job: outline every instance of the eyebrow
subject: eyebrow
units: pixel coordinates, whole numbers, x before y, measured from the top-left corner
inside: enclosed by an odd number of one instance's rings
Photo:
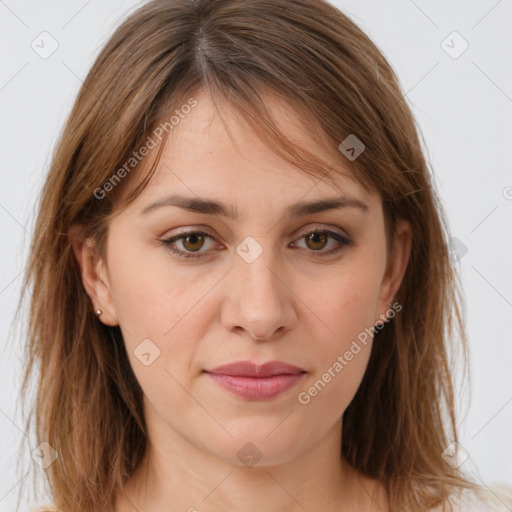
[[[142,209],[141,215],[145,215],[155,210],[165,206],[175,206],[194,213],[221,216],[234,220],[238,219],[238,212],[236,208],[221,201],[216,201],[198,197],[190,197],[176,194],[167,197],[151,203]],[[336,197],[310,201],[298,202],[288,207],[284,212],[284,216],[293,218],[312,214],[324,211],[345,208],[354,208],[366,213],[369,209],[368,205],[356,198],[345,196]]]

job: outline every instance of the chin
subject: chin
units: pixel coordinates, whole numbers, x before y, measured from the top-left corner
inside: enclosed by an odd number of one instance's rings
[[[230,464],[249,467],[258,467],[275,465],[287,462],[299,455],[304,448],[304,437],[297,433],[293,433],[288,430],[276,428],[279,422],[257,422],[251,421],[249,425],[235,433],[232,429],[227,428],[234,437],[224,436],[204,448],[210,453]],[[273,425],[267,429],[269,423]],[[209,441],[213,440],[210,434]]]

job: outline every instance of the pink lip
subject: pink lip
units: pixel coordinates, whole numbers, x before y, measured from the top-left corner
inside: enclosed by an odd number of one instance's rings
[[[277,361],[271,361],[260,366],[248,361],[239,361],[229,364],[220,366],[214,369],[206,371],[207,375],[217,382],[220,386],[240,396],[251,399],[262,400],[273,398],[294,386],[305,374],[305,370],[289,364]]]

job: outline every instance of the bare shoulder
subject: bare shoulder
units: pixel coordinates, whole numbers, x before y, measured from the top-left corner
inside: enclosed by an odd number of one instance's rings
[[[454,491],[449,500],[448,503],[433,510],[430,512],[510,512],[512,509],[512,487],[507,485],[496,484],[489,487],[482,486],[478,489],[458,488]]]
[[[490,486],[481,486],[477,489],[455,487],[447,503],[434,509],[430,509],[429,512],[512,512],[512,486],[501,484],[495,484]],[[367,478],[363,478],[363,485],[369,498],[369,504],[367,510],[374,512],[391,512],[388,494],[385,486],[382,481]]]

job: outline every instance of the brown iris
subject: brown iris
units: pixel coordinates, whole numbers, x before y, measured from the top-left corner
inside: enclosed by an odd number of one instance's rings
[[[310,248],[315,249],[322,249],[325,245],[326,240],[327,241],[328,237],[326,234],[322,233],[311,233],[311,234],[305,237],[308,243],[309,242],[313,242],[314,245],[317,245],[316,247],[311,247],[310,245]],[[318,245],[319,243],[320,245],[319,247]]]
[[[189,234],[183,239],[182,240],[183,245],[185,249],[193,252],[200,249],[203,246],[205,238],[203,235],[199,234]],[[197,244],[199,244],[199,247],[197,247]]]

